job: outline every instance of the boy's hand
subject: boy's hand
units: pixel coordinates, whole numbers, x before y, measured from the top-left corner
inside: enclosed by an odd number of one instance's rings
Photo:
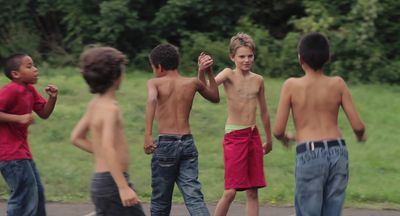
[[[281,140],[283,145],[287,148],[291,147],[290,146],[290,143],[293,141],[295,141],[295,136],[293,134],[289,133],[286,134],[286,132],[284,136]]]
[[[363,143],[367,141],[367,135],[366,137],[365,133],[360,137],[357,136],[357,141]]]
[[[213,60],[210,55],[207,54],[203,52],[201,52],[198,58],[198,70],[199,72],[203,72],[208,69],[210,71],[213,64]]]
[[[131,188],[127,187],[128,188],[120,189],[119,188],[119,192],[121,200],[121,201],[124,207],[127,207],[135,205],[141,202],[141,201],[137,195]]]
[[[45,89],[46,92],[49,96],[54,98],[57,97],[58,93],[58,88],[54,85],[48,85]]]
[[[263,145],[263,154],[267,154],[272,151],[272,141],[270,141],[266,143]]]
[[[27,113],[29,114],[24,114],[19,116],[19,121],[18,121],[20,124],[27,125],[31,124],[33,121],[33,117],[32,113]]]
[[[156,147],[153,142],[153,140],[151,136],[147,137],[146,136],[144,146],[144,150],[146,154],[150,154],[153,153]]]

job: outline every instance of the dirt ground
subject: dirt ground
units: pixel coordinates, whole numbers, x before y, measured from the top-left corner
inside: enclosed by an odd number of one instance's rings
[[[47,210],[48,216],[94,216],[93,205],[86,203],[47,203]],[[400,210],[379,210],[357,209],[349,209],[345,208],[343,212],[342,216],[400,216]],[[293,207],[283,207],[261,206],[260,211],[260,216],[294,216],[294,211]],[[239,204],[233,203],[228,214],[230,216],[245,216],[245,207],[243,204]],[[171,216],[190,216],[184,205],[180,204],[176,204],[172,206]],[[6,216],[6,203],[0,201],[0,216]],[[149,203],[144,203],[143,205],[146,215],[150,215],[149,210]],[[208,207],[211,213],[215,210],[215,204],[208,204]]]

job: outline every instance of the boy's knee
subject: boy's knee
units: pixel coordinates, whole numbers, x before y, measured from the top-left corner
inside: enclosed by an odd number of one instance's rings
[[[236,195],[236,190],[232,189],[227,189],[229,190],[225,190],[224,195],[223,193],[224,198],[231,202],[233,201]]]
[[[246,195],[248,199],[258,199],[258,190],[256,189],[250,189],[246,191]]]

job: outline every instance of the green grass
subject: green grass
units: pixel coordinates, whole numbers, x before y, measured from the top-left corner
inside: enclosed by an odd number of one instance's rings
[[[340,116],[340,126],[348,143],[350,158],[350,180],[347,192],[346,206],[377,208],[400,208],[400,164],[398,158],[400,154],[399,136],[400,114],[400,87],[383,85],[359,85],[350,87],[357,108],[367,127],[368,142],[364,144],[356,143],[348,122],[342,112]],[[71,69],[54,70],[52,76],[43,76],[36,86],[43,95],[45,85],[51,83],[59,86],[60,94],[56,108],[50,119],[44,120],[37,119],[31,127],[29,141],[45,187],[47,199],[51,201],[76,202],[88,202],[90,181],[93,170],[92,156],[71,145],[69,141],[70,131],[84,112],[87,103],[91,97],[85,83],[75,68]],[[211,104],[197,95],[194,103],[190,122],[200,155],[199,160],[200,179],[207,202],[217,202],[223,191],[223,166],[222,141],[226,116],[226,104],[222,87],[220,89],[222,99],[220,104]],[[150,156],[144,154],[142,149],[145,118],[146,80],[153,75],[149,73],[132,73],[127,75],[117,96],[123,111],[125,130],[130,146],[130,174],[139,194],[144,201],[148,202],[151,194]],[[273,151],[265,157],[265,171],[269,187],[259,190],[260,202],[275,205],[292,205],[294,185],[294,148],[286,150],[275,139]],[[280,90],[283,80],[266,78],[267,100],[273,124]],[[8,198],[8,189],[2,178],[0,178],[0,197]],[[182,202],[182,198],[177,188],[174,194],[174,202]],[[239,193],[235,201],[245,202],[244,193]],[[4,85],[8,81],[3,75],[0,79],[0,85]],[[292,123],[287,127],[292,130]]]

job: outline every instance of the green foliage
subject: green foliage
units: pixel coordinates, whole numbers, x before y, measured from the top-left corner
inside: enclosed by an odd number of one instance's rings
[[[298,76],[302,74],[297,63],[296,45],[302,34],[313,31],[318,31],[327,35],[331,42],[332,58],[326,69],[326,74],[339,75],[352,82],[385,82],[395,84],[399,83],[400,70],[397,66],[400,59],[399,43],[400,31],[398,20],[398,12],[400,8],[400,1],[394,0],[300,0],[251,0],[247,1],[231,0],[214,1],[210,0],[115,0],[105,1],[89,0],[85,1],[75,0],[28,0],[12,1],[0,0],[0,10],[5,12],[0,15],[0,61],[10,54],[16,52],[28,52],[37,62],[45,61],[54,66],[75,66],[84,47],[90,44],[99,44],[113,46],[127,54],[132,65],[143,70],[149,70],[147,55],[152,48],[162,42],[172,43],[182,49],[182,70],[188,73],[195,73],[197,55],[203,50],[210,52],[215,59],[215,69],[218,70],[231,65],[227,50],[229,39],[238,32],[246,32],[254,38],[257,46],[257,58],[253,70],[258,73],[275,77]]]
[[[41,56],[38,49],[39,49],[40,39],[38,35],[30,29],[26,28],[21,24],[12,23],[7,26],[4,26],[4,29],[7,29],[7,32],[3,33],[0,37],[0,58],[5,58],[12,54],[17,53],[25,53],[31,56],[35,61],[40,62]]]

